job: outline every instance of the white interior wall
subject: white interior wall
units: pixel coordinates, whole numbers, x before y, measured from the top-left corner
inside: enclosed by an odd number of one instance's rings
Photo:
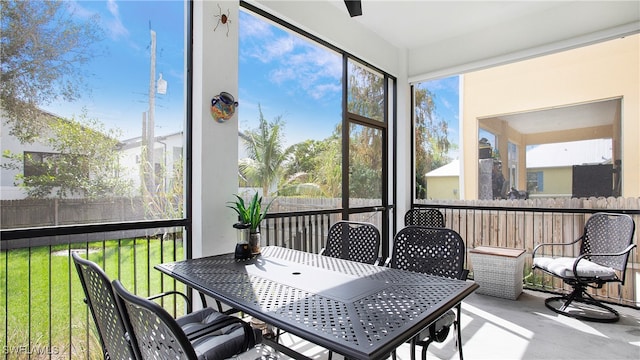
[[[237,114],[224,123],[218,123],[210,115],[211,98],[223,91],[229,92],[237,98],[238,90],[238,17],[239,5],[238,1],[215,1],[194,1],[193,68],[193,177],[192,181],[193,197],[192,231],[193,257],[197,257],[232,252],[235,246],[236,238],[235,229],[231,226],[238,220],[233,210],[226,207],[226,202],[233,200],[233,194],[237,192],[238,176],[238,123]],[[229,31],[227,36],[226,25],[213,32],[218,19],[214,16],[219,14],[218,3],[224,13],[229,12]]]

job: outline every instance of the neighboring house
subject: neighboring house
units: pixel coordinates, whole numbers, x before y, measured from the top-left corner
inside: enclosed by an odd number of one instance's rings
[[[178,166],[183,166],[184,132],[177,132],[167,135],[159,136],[155,137],[153,157],[156,187],[158,191],[168,191]],[[127,179],[132,181],[134,189],[140,189],[142,185],[141,165],[145,155],[143,154],[144,148],[141,137],[136,137],[121,142],[120,150],[121,154],[120,159],[123,172],[122,176]]]
[[[457,159],[448,164],[431,171],[426,174],[427,194],[427,199],[440,200],[444,200],[459,199],[459,183],[460,161]]]
[[[32,143],[23,144],[15,137],[10,135],[10,127],[5,124],[4,117],[2,117],[0,139],[0,147],[2,154],[9,152],[16,154],[23,154],[28,153],[32,154],[34,158],[46,156],[54,153],[50,146],[41,141],[35,141]],[[26,198],[27,194],[16,182],[16,176],[24,172],[24,165],[19,169],[10,169],[0,168],[0,200],[13,200]],[[53,118],[57,116],[42,110],[43,115]],[[7,164],[8,160],[3,156],[1,160],[3,165]],[[41,137],[46,139],[46,131]],[[27,167],[27,172],[30,170]]]
[[[161,186],[168,187],[173,176],[176,164],[182,164],[184,138],[183,133],[179,132],[173,134],[156,137],[154,145],[154,168],[156,176],[156,189],[163,190]],[[132,181],[134,192],[132,196],[138,195],[141,184],[141,172],[142,148],[141,137],[122,141],[119,147],[113,151],[120,151],[120,163],[122,167],[120,177]],[[48,136],[45,129],[39,138],[44,140],[29,143],[22,143],[16,138],[10,135],[10,128],[2,120],[1,139],[1,153],[10,152],[16,154],[29,154],[35,161],[51,156],[56,155],[52,148],[45,142]],[[0,168],[0,183],[1,187],[0,200],[15,200],[27,198],[27,193],[17,184],[16,175],[23,174],[28,175],[30,168],[23,164],[17,169]],[[41,111],[44,115],[57,119],[56,115]],[[7,164],[8,159],[2,157],[2,165]]]
[[[527,187],[530,197],[570,197],[574,194],[573,175],[574,167],[579,167],[585,165],[611,165],[612,143],[610,139],[596,139],[590,140],[573,142],[545,144],[530,147],[526,152],[527,174]],[[426,174],[427,184],[427,198],[432,199],[458,199],[460,166],[459,160],[455,160]],[[615,185],[610,182],[611,188]]]
[[[615,182],[621,197],[636,197],[640,188],[640,140],[640,86],[638,81],[640,74],[640,33],[629,36],[553,54],[463,74],[461,82],[461,135],[467,144],[479,137],[479,129],[495,135],[494,147],[502,154],[509,154],[508,160],[503,158],[503,174],[516,189],[523,190],[534,181],[526,174],[531,168],[539,169],[542,164],[529,164],[529,147],[574,141],[608,139],[611,145],[609,153],[604,155],[609,164],[622,163],[619,181]],[[463,149],[464,197],[468,199],[479,198],[478,147],[468,146]],[[551,179],[555,177],[567,178],[556,165],[552,170],[547,168],[542,189],[538,187],[537,191],[544,194],[570,194],[568,183]],[[601,163],[606,160],[595,158],[577,162],[566,160],[564,164]],[[547,153],[546,160],[558,162],[565,152]]]
[[[573,184],[573,176],[574,166],[589,165],[600,165],[611,164],[612,154],[612,139],[596,139],[566,143],[558,143],[539,145],[527,150],[526,154],[527,172],[527,189],[532,197],[543,195],[547,197],[559,197],[570,196],[574,193]]]

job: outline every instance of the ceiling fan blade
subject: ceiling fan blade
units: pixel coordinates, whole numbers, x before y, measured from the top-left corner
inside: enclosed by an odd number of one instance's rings
[[[361,0],[344,0],[346,6],[351,17],[353,17],[362,15],[362,13]]]

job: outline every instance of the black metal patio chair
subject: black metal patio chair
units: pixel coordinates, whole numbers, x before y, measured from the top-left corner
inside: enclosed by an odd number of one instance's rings
[[[137,349],[141,360],[185,359],[190,360],[220,360],[227,359],[246,351],[253,347],[256,343],[255,333],[248,323],[237,317],[222,314],[216,323],[201,331],[188,336],[178,322],[160,305],[150,300],[133,294],[126,290],[118,279],[112,282],[116,297],[132,347]]]
[[[322,255],[354,261],[364,263],[378,265],[380,260],[379,253],[381,238],[379,230],[372,223],[349,221],[339,221],[332,225],[329,231],[325,247],[320,252]]]
[[[547,298],[544,303],[548,308],[557,313],[583,320],[602,322],[615,322],[619,320],[618,312],[595,298],[588,292],[588,288],[599,289],[608,283],[615,283],[624,284],[627,263],[630,252],[636,245],[632,243],[635,226],[633,219],[628,215],[623,214],[595,213],[586,222],[583,235],[569,243],[543,243],[536,246],[533,252],[533,269],[538,269],[552,276],[562,279],[564,283],[574,288],[571,292],[558,297]],[[560,245],[565,247],[565,253],[571,253],[579,244],[579,253],[578,257],[553,257],[545,255],[557,250]],[[540,254],[544,249],[550,249],[544,254]]]
[[[440,210],[432,208],[414,208],[409,210],[405,213],[404,222],[405,226],[413,225],[429,227],[445,227],[445,219],[444,215]]]
[[[469,271],[464,268],[465,252],[465,246],[464,242],[458,233],[452,229],[415,226],[410,225],[399,231],[395,236],[391,258],[388,265],[393,268],[429,274],[453,279],[466,280]],[[457,329],[457,343],[460,359],[463,359],[460,319],[461,315],[461,304],[456,304],[456,311],[450,310],[422,331],[411,340],[411,359],[415,359],[416,346],[422,346],[422,359],[426,359],[427,348],[433,342],[443,342],[447,337],[452,325]],[[392,358],[396,359],[395,350],[392,354]]]
[[[380,264],[381,259],[379,252],[381,237],[379,230],[371,223],[351,221],[338,221],[330,227],[325,246],[320,252],[321,255],[358,262],[376,265]],[[328,355],[328,360],[333,359],[331,350]],[[278,339],[280,334],[278,330]]]
[[[85,299],[98,331],[100,341],[105,359],[112,360],[137,359],[134,350],[126,339],[126,330],[121,316],[117,307],[115,296],[112,289],[111,284],[106,274],[98,265],[93,262],[81,258],[76,252],[72,252],[72,257],[76,267],[85,295]]]
[[[136,349],[131,347],[130,343],[126,340],[126,328],[121,314],[118,310],[115,294],[111,285],[111,281],[101,267],[92,261],[84,259],[77,252],[72,252],[72,257],[76,267],[85,296],[85,299],[97,328],[100,341],[105,359],[116,360],[137,359]],[[169,291],[149,297],[149,301],[167,296],[178,296],[185,301],[187,314],[177,319],[178,323],[189,336],[194,336],[206,330],[225,315],[209,307],[192,312],[192,304],[185,294],[177,291]]]

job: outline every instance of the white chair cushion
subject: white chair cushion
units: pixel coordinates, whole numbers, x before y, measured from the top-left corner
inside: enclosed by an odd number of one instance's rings
[[[562,257],[558,258],[542,257],[536,257],[533,261],[534,266],[545,270],[564,278],[574,278],[573,268],[576,258]],[[592,277],[606,280],[611,279],[615,279],[617,276],[614,269],[594,263],[585,259],[581,259],[578,264],[577,270],[579,277]]]

